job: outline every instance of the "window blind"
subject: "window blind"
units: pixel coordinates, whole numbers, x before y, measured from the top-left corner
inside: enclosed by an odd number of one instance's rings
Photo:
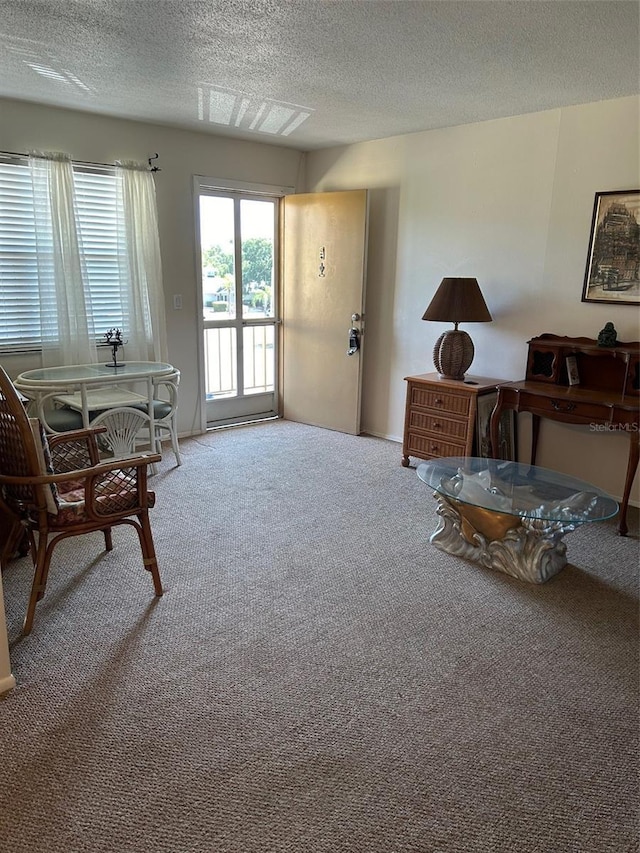
[[[34,204],[30,173],[27,165],[0,163],[0,347],[5,348],[30,348],[40,344],[40,303],[38,289],[35,236]]]
[[[40,305],[33,192],[29,167],[26,162],[0,162],[0,349],[5,351],[36,349],[41,345]],[[116,174],[73,165],[78,236],[85,269],[88,289],[88,310],[91,314],[93,327],[99,342],[107,329],[119,326],[127,336],[127,312],[126,263],[120,259],[119,247],[122,243],[118,230]]]

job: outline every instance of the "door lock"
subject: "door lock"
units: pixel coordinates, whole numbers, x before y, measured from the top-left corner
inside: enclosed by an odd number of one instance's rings
[[[360,350],[360,339],[361,331],[354,324],[361,320],[361,314],[354,312],[351,316],[352,325],[348,332],[349,340],[347,355],[351,356]]]
[[[360,333],[358,329],[352,326],[349,330],[349,346],[347,351],[347,355],[350,356],[354,355],[359,350],[360,346]]]

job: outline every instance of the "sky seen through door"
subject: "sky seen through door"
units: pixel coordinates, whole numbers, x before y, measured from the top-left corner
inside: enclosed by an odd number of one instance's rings
[[[242,269],[240,275],[240,282],[242,294],[242,314],[254,317],[273,317],[273,299],[275,208],[273,200],[241,199],[239,231],[236,236],[233,198],[207,195],[200,198],[200,224],[203,292],[203,306],[205,319],[214,315],[219,319],[235,316],[237,299],[235,241],[238,237],[242,242]]]

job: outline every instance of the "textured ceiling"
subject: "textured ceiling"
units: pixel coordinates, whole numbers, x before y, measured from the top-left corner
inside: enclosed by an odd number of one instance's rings
[[[0,0],[0,96],[286,145],[305,150],[630,95],[640,91],[640,3],[623,0],[515,0],[511,2],[439,0],[179,0]]]

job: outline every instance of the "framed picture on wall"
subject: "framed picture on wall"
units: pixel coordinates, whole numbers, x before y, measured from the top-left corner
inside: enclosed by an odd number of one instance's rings
[[[478,395],[477,403],[476,424],[476,437],[477,445],[475,453],[478,457],[491,458],[491,452],[490,419],[497,400],[497,393]],[[513,410],[506,410],[502,412],[499,427],[499,450],[497,457],[504,460],[515,461],[515,419]]]
[[[640,190],[622,190],[596,193],[593,212],[586,269],[583,287],[582,302],[640,305]]]

